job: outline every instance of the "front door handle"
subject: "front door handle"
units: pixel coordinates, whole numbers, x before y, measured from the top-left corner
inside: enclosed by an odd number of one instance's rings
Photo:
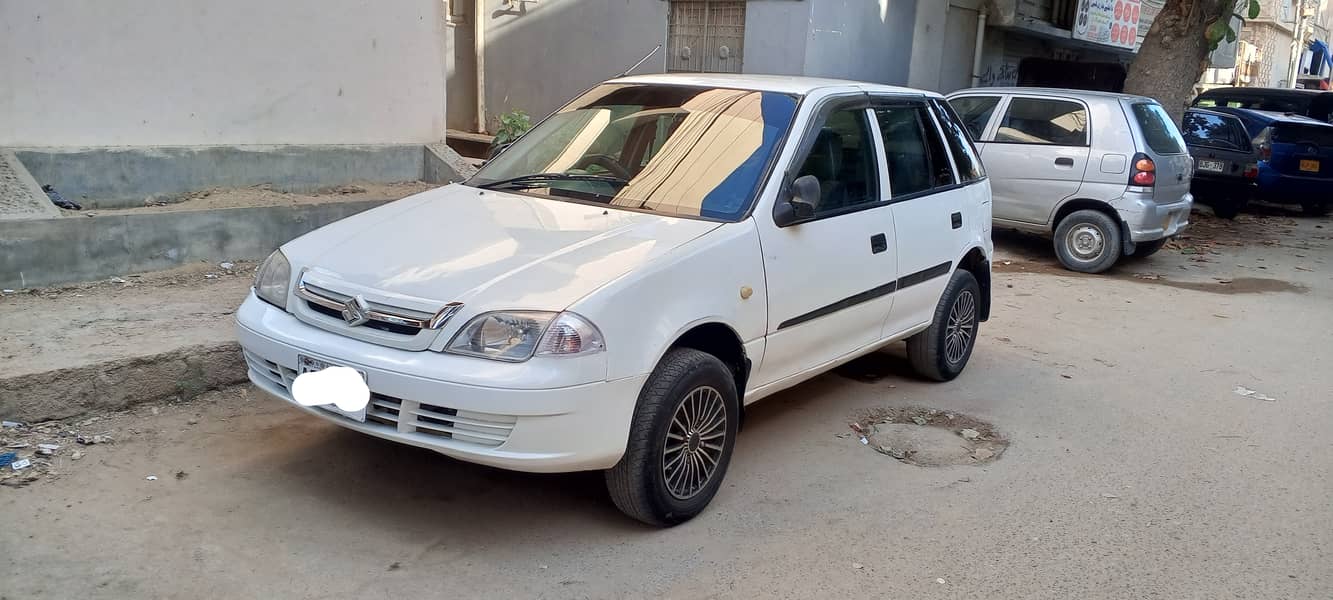
[[[879,233],[874,235],[870,238],[871,244],[872,254],[877,254],[887,250],[887,239],[885,233]]]
[[[1067,157],[1060,157],[1055,159],[1055,165],[1057,166],[1072,167],[1074,164],[1074,159]]]

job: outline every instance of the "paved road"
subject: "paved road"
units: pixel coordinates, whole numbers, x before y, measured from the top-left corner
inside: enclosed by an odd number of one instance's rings
[[[531,476],[475,467],[346,432],[238,387],[190,404],[141,409],[81,427],[118,432],[115,445],[88,447],[82,461],[61,463],[64,476],[20,489],[0,488],[0,596],[7,598],[365,598],[430,597],[575,598],[674,597],[1325,599],[1333,596],[1333,407],[1328,332],[1333,330],[1333,220],[1271,220],[1238,224],[1245,247],[1194,242],[1102,277],[1072,276],[1051,267],[1045,243],[1002,235],[995,313],[964,376],[949,384],[923,384],[908,376],[900,348],[876,355],[753,406],[724,489],[702,517],[669,531],[644,528],[620,516],[605,497],[598,474]],[[987,465],[926,468],[903,464],[839,435],[861,409],[911,405],[956,411],[992,422],[1013,441],[1000,459]],[[1232,392],[1239,385],[1275,398],[1271,403]]]

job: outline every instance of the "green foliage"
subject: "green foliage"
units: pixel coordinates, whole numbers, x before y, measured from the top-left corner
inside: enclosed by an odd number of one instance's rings
[[[1242,0],[1246,5],[1246,14],[1242,14],[1233,10],[1230,14],[1216,20],[1208,26],[1205,32],[1205,38],[1209,45],[1210,50],[1216,50],[1224,38],[1229,43],[1236,41],[1238,33],[1231,27],[1231,22],[1234,17],[1243,20],[1251,20],[1257,18],[1261,11],[1259,0]]]
[[[522,110],[515,110],[500,117],[500,126],[496,132],[492,146],[497,147],[506,144],[511,143],[529,130],[532,126],[531,117]]]

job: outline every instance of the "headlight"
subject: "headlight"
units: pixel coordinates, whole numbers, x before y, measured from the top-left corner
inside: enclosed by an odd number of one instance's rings
[[[447,352],[511,362],[521,362],[535,355],[564,356],[579,355],[602,351],[605,346],[600,330],[578,314],[538,311],[487,312],[472,319],[456,334],[446,348]]]
[[[291,273],[290,263],[282,252],[279,250],[272,253],[262,264],[257,273],[254,288],[257,297],[267,302],[285,310]]]

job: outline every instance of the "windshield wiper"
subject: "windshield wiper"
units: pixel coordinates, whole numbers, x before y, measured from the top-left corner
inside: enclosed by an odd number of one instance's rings
[[[597,182],[623,186],[629,184],[626,180],[610,175],[575,174],[561,173],[535,173],[487,183],[475,186],[482,189],[490,189],[506,187],[534,187],[552,182],[563,181]]]

